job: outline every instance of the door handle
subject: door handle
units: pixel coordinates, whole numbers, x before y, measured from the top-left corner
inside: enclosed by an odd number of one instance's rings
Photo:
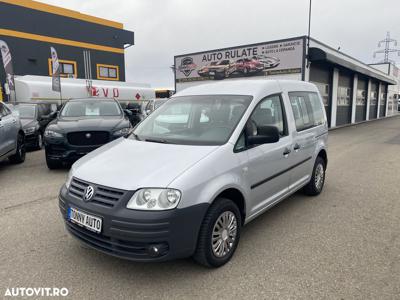
[[[288,148],[285,148],[284,152],[283,153],[284,156],[288,156],[291,152],[292,151]]]
[[[293,149],[296,151],[300,149],[302,147],[297,143],[295,144]]]

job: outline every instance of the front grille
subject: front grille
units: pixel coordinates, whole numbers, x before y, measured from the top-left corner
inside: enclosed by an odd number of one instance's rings
[[[72,234],[77,238],[95,248],[104,252],[114,255],[127,258],[132,258],[143,259],[150,258],[149,252],[149,248],[151,244],[140,242],[135,242],[126,240],[122,240],[108,237],[102,234],[94,233],[83,228],[70,222],[66,222],[67,228],[71,234]],[[158,256],[160,257],[166,255],[169,249],[168,245],[166,242],[157,245],[161,245]]]
[[[73,178],[69,187],[68,192],[71,195],[80,199],[83,199],[84,194],[86,189],[90,184],[95,188],[94,194],[90,202],[96,204],[107,207],[112,207],[125,195],[125,191],[120,190],[102,186],[94,185],[88,183],[78,179]]]
[[[84,131],[82,132],[72,132],[67,134],[67,137],[69,144],[77,146],[97,146],[102,145],[108,143],[110,138],[109,136],[109,132],[103,131]]]

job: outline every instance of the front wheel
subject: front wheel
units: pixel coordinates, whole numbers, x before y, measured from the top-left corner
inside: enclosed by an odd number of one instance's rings
[[[43,149],[43,136],[39,131],[38,135],[35,148],[37,150],[39,150]]]
[[[56,169],[60,169],[62,166],[62,162],[58,161],[59,160],[54,160],[50,158],[49,157],[47,153],[47,150],[45,154],[46,158],[46,162],[48,169],[52,170]]]
[[[25,160],[26,153],[25,144],[25,139],[23,135],[21,134],[19,134],[17,138],[17,142],[16,153],[13,155],[9,157],[10,162],[16,164],[23,163]]]
[[[319,195],[322,191],[325,181],[325,175],[326,165],[325,160],[318,156],[315,162],[311,178],[308,184],[304,187],[304,191],[306,195],[314,196]]]
[[[240,238],[241,220],[241,214],[236,204],[228,199],[222,198],[218,198],[210,207],[203,221],[200,231],[196,251],[193,257],[196,262],[208,267],[220,267],[229,261],[233,255],[237,247]]]

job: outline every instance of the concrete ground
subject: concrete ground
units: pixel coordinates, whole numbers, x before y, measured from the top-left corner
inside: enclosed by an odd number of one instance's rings
[[[43,151],[28,153],[26,163],[14,166],[7,163],[0,163],[0,298],[4,295],[6,288],[19,287],[65,287],[69,289],[69,299],[146,299],[174,298],[241,299],[245,298],[282,299],[400,299],[400,117],[394,117],[330,132],[329,164],[325,189],[319,197],[310,198],[298,193],[273,208],[244,228],[238,249],[231,262],[222,268],[214,270],[206,269],[193,263],[190,259],[154,264],[135,263],[114,258],[82,247],[66,233],[58,209],[57,194],[67,175],[67,170],[50,171],[46,168]]]

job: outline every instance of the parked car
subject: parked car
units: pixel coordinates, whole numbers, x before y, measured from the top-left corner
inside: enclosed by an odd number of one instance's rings
[[[236,71],[235,63],[231,61],[226,59],[227,60],[222,60],[217,62],[213,62],[209,65],[207,66],[203,66],[197,73],[201,76],[208,76],[213,77],[216,79],[220,79],[227,78],[233,73]]]
[[[111,141],[128,134],[132,127],[127,117],[130,113],[123,110],[118,102],[113,99],[88,98],[86,99],[75,99],[67,101],[60,111],[53,113],[54,120],[50,122],[45,131],[44,136],[46,161],[49,169],[54,169],[59,168],[67,163],[71,163],[95,149]]]
[[[246,58],[242,59],[238,59],[236,62],[236,70],[242,73],[244,74],[242,75],[247,75],[253,73],[258,73],[263,71],[264,69],[264,65],[260,61],[256,59],[251,59]]]
[[[322,101],[316,86],[308,82],[265,80],[238,80],[196,86],[179,92],[140,123],[129,137],[115,141],[87,155],[74,164],[59,195],[59,207],[68,231],[79,240],[89,246],[105,253],[123,258],[141,261],[159,261],[192,256],[198,262],[209,267],[219,267],[230,260],[238,245],[242,227],[274,205],[301,188],[308,195],[319,195],[323,189],[327,164],[327,140],[328,128]]]
[[[255,56],[251,59],[256,60],[263,64],[264,68],[265,69],[269,69],[277,67],[280,63],[280,59],[275,57],[263,56]]]
[[[23,130],[25,134],[25,144],[27,148],[36,149],[43,149],[43,137],[45,129],[48,124],[51,120],[49,116],[52,111],[52,105],[45,103],[18,103],[13,107],[18,113],[20,118]]]
[[[7,105],[0,101],[0,161],[4,160],[8,158],[12,163],[21,163],[25,161],[25,135],[20,121],[18,115],[12,112],[10,108],[6,106]]]

